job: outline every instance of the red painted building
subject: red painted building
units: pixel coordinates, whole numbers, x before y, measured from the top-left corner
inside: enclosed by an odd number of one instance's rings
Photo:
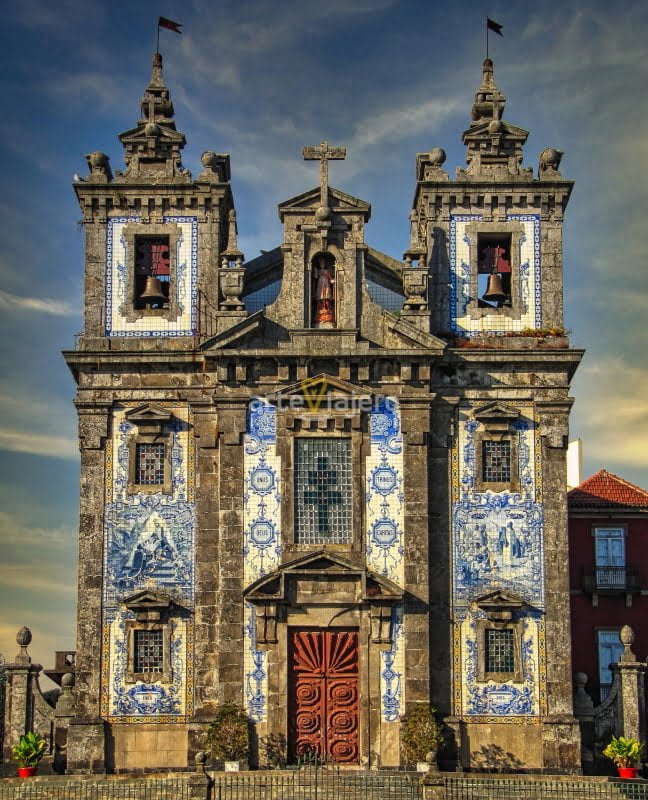
[[[612,679],[609,664],[616,661],[623,649],[618,638],[618,632],[624,624],[631,625],[636,635],[633,649],[639,659],[644,659],[648,654],[648,506],[648,492],[605,470],[601,470],[568,492],[572,644],[573,670],[585,672],[589,677],[587,689],[596,704],[606,697]]]

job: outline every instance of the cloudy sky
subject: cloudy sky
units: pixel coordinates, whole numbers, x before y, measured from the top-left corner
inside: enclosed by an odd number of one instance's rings
[[[184,35],[162,31],[165,76],[175,104],[178,126],[187,136],[184,164],[197,174],[202,151],[230,152],[241,245],[249,259],[281,242],[276,204],[317,184],[317,165],[301,161],[301,147],[324,139],[347,148],[347,161],[332,164],[331,184],[371,202],[374,213],[367,232],[369,244],[399,258],[407,244],[416,153],[442,145],[450,172],[465,160],[459,133],[468,126],[473,95],[481,79],[486,13],[503,25],[504,38],[490,36],[497,83],[508,99],[504,118],[530,130],[525,163],[535,167],[540,150],[550,145],[564,150],[562,174],[577,181],[566,219],[566,316],[574,344],[588,351],[574,384],[572,436],[584,439],[586,475],[604,467],[648,488],[648,353],[646,235],[648,140],[648,3],[609,0],[512,3],[501,0],[432,3],[428,0],[168,0],[129,2],[122,0],[22,0],[3,12],[0,35],[1,135],[0,254],[0,652],[10,659],[16,654],[15,629],[26,623],[34,632],[33,656],[50,666],[54,649],[73,648],[78,469],[72,380],[60,355],[81,328],[82,236],[77,224],[80,214],[71,186],[73,173],[86,174],[85,153],[104,150],[118,169],[123,161],[117,134],[134,126],[149,73],[158,13],[184,23]]]

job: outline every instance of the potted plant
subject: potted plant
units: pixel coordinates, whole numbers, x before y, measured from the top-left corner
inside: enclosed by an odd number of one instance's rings
[[[637,739],[620,736],[617,738],[613,736],[611,741],[602,752],[604,756],[610,758],[614,762],[618,769],[619,777],[624,778],[636,778],[637,774],[636,762],[640,760],[644,747]]]
[[[436,709],[425,703],[415,703],[410,709],[405,716],[401,718],[401,740],[404,759],[407,764],[417,764],[417,771],[424,772],[436,769],[437,754],[439,746],[443,741],[443,737],[440,726],[436,719]]]
[[[249,719],[243,708],[233,703],[226,703],[217,710],[214,720],[209,725],[207,735],[207,748],[213,759],[224,763],[224,771],[236,771],[247,768],[247,761],[249,753]]]
[[[13,758],[17,762],[18,766],[17,772],[19,777],[29,777],[35,775],[38,764],[45,754],[46,746],[46,742],[39,734],[32,732],[28,732],[20,737],[19,741],[12,749]]]

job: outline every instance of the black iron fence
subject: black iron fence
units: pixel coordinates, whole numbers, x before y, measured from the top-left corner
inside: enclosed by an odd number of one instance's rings
[[[627,780],[611,781],[601,779],[546,777],[537,778],[520,776],[494,777],[483,777],[466,775],[444,776],[444,783],[447,800],[624,800],[648,800],[648,781]]]
[[[347,771],[324,767],[317,770],[276,771],[230,774],[216,774],[210,778],[200,774],[175,775],[151,778],[91,778],[79,779],[51,776],[20,780],[0,779],[0,800],[425,800],[425,788],[417,774]],[[648,800],[648,781],[635,780],[613,781],[607,779],[537,776],[485,776],[447,773],[439,776],[439,784],[429,788],[445,800]]]

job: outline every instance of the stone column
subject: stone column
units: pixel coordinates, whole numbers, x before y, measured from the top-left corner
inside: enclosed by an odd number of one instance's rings
[[[624,625],[621,630],[619,636],[621,642],[624,646],[624,651],[621,655],[618,663],[612,666],[614,672],[619,673],[620,683],[618,701],[618,718],[620,734],[627,738],[635,738],[644,743],[646,742],[645,680],[646,663],[637,661],[636,657],[631,648],[635,638],[635,634],[630,626]]]
[[[38,678],[42,669],[41,665],[33,663],[26,649],[32,640],[31,630],[23,626],[17,633],[16,640],[21,649],[13,662],[5,664],[6,677],[4,716],[3,761],[11,760],[13,747],[24,733],[32,731],[37,733],[47,740],[50,751],[52,744],[52,723],[53,711],[41,695]]]
[[[428,773],[421,780],[423,800],[446,800],[447,795],[446,792],[444,779],[440,775],[432,773]]]

